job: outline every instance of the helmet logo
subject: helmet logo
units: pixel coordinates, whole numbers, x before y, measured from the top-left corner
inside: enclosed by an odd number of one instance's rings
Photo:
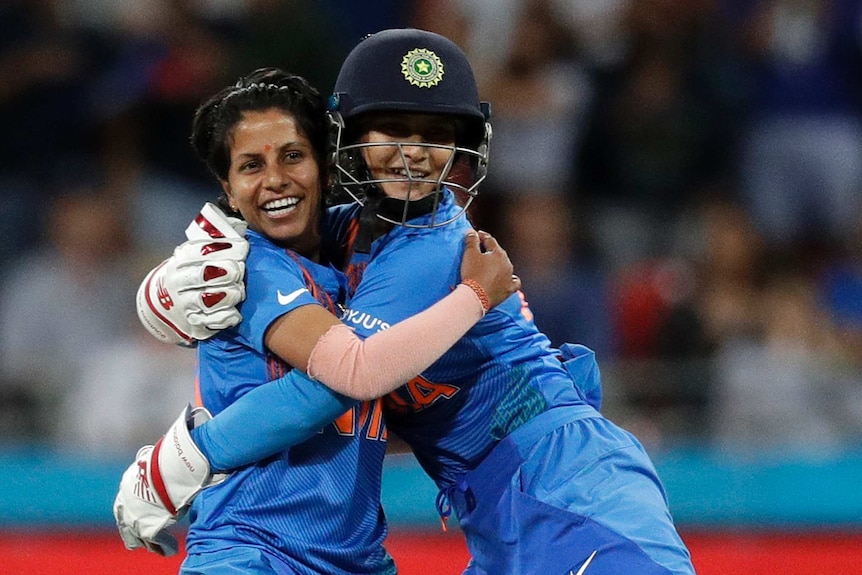
[[[424,48],[419,48],[409,51],[403,58],[401,64],[401,71],[407,81],[412,85],[422,88],[427,88],[435,86],[440,82],[443,76],[444,72],[443,64],[439,57],[432,51]]]

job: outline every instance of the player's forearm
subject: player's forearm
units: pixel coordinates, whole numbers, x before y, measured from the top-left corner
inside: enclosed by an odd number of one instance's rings
[[[363,341],[346,325],[335,325],[320,338],[309,356],[308,374],[339,393],[360,400],[368,400],[383,396],[417,376],[439,358],[484,316],[485,308],[477,292],[461,283],[455,291],[426,310],[371,336]]]
[[[192,438],[215,471],[227,471],[256,462],[304,441],[356,404],[354,400],[336,393],[324,385],[309,378],[298,370],[294,370],[285,376],[262,385],[248,392],[209,421],[192,431]]]

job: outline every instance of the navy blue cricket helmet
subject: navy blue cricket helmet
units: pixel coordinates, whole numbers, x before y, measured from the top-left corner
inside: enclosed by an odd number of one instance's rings
[[[487,173],[488,149],[491,133],[489,103],[480,101],[474,74],[466,55],[454,42],[439,34],[417,29],[390,29],[366,36],[348,55],[339,72],[329,104],[329,114],[333,125],[332,173],[334,190],[346,192],[361,205],[372,195],[382,195],[379,186],[383,181],[371,180],[361,158],[361,150],[365,145],[358,143],[354,119],[374,112],[400,112],[444,115],[455,119],[458,132],[449,167],[435,183],[438,196],[444,186],[455,192],[462,208],[459,215],[469,207]],[[378,212],[378,217],[390,222],[410,226],[406,221],[408,215],[416,212],[405,207],[401,218]],[[432,213],[431,226],[443,225],[454,220],[437,221]],[[433,206],[435,211],[440,197],[434,197]]]

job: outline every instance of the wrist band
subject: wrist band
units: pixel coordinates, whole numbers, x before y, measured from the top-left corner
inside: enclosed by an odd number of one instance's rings
[[[487,313],[491,308],[490,301],[484,288],[476,281],[471,279],[461,281],[461,283],[472,289],[479,299],[485,313]]]

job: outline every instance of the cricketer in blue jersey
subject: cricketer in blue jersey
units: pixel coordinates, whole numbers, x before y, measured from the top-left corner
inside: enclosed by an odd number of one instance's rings
[[[232,473],[223,483],[203,491],[194,501],[189,516],[191,521],[186,544],[189,555],[180,573],[206,572],[222,551],[235,563],[239,547],[248,547],[244,552],[271,564],[273,573],[308,574],[374,574],[395,573],[394,562],[381,546],[387,533],[379,504],[382,460],[386,450],[386,435],[378,402],[358,404],[311,439]],[[243,322],[199,344],[199,392],[202,403],[214,416],[258,384],[283,377],[291,368],[264,347],[263,333],[276,318],[303,305],[322,305],[337,314],[336,304],[344,294],[344,274],[278,247],[251,230],[246,235],[251,245],[247,262],[247,298],[240,306]]]
[[[389,427],[408,442],[419,462],[440,489],[440,510],[443,515],[454,509],[473,559],[465,572],[471,575],[618,575],[622,573],[691,575],[694,571],[689,554],[672,521],[665,492],[649,458],[638,440],[599,413],[598,367],[589,349],[567,344],[556,350],[535,325],[524,297],[513,296],[489,312],[454,347],[419,376],[383,399]],[[360,205],[330,210],[327,227],[337,243],[347,237],[347,270],[352,292],[344,320],[367,337],[447,294],[458,281],[457,263],[462,249],[457,240],[469,225],[464,214],[476,188],[438,180],[433,195],[392,196],[389,190],[420,189],[436,176],[414,157],[417,148],[448,146],[457,153],[473,149],[472,171],[480,182],[486,167],[490,128],[487,111],[479,102],[472,71],[461,49],[439,35],[417,30],[387,30],[364,39],[347,58],[337,79],[330,109],[338,130],[334,152],[336,180]],[[274,410],[255,410],[260,403],[272,404],[320,384],[288,376],[276,386],[259,386],[193,432],[193,439],[217,470],[225,470],[260,459],[298,440],[290,424],[264,435],[250,424],[256,421],[272,431],[282,419]],[[384,150],[396,150],[386,165],[374,165],[370,158]],[[455,146],[446,133],[433,129],[434,120],[455,127]],[[302,416],[314,421],[328,402],[325,398]],[[376,138],[381,134],[390,136],[388,144]],[[379,227],[374,217],[391,225]],[[230,446],[219,438],[232,437]]]
[[[589,401],[599,371],[590,352],[571,359],[576,381],[556,350],[532,322],[527,303],[516,295],[494,309],[431,368],[385,399],[387,426],[410,445],[419,462],[444,495],[456,510],[478,573],[573,573],[596,551],[589,573],[684,573],[691,569],[688,554],[673,526],[663,488],[645,452],[635,438],[600,415]],[[360,285],[350,300],[345,318],[361,335],[371,335],[379,323],[394,323],[446,294],[457,279],[458,236],[469,223],[462,217],[442,228],[397,227],[373,243],[369,254],[356,254],[352,263],[365,267]],[[446,192],[438,216],[445,218],[457,210],[451,192]],[[411,293],[409,298],[388,298],[392,292]],[[441,269],[452,269],[450,277],[439,277]]]
[[[440,491],[440,512],[447,516],[449,503],[454,508],[473,560],[466,574],[576,573],[586,564],[589,575],[694,573],[688,551],[675,530],[663,487],[640,442],[597,412],[599,371],[592,353],[584,347],[566,346],[566,352],[555,349],[533,323],[525,299],[516,295],[489,312],[463,339],[419,377],[383,399],[387,426],[405,440]],[[397,227],[372,242],[369,254],[354,253],[350,267],[364,271],[343,319],[361,334],[371,335],[447,293],[456,282],[462,229],[469,224],[464,216],[441,228]],[[233,404],[227,412],[193,431],[193,437],[218,469],[228,469],[254,460],[294,440],[290,428],[263,438],[251,424],[272,415],[253,408],[263,402],[274,404],[317,383],[286,377],[278,391],[264,385]],[[330,209],[328,221],[336,232],[349,233],[357,220],[357,207]],[[437,216],[447,218],[460,210],[449,190],[444,191]],[[227,433],[235,440],[228,448],[216,439]],[[423,216],[409,221],[418,227],[431,216]],[[393,293],[409,293],[411,297],[393,297]],[[325,399],[316,406],[324,411]]]
[[[634,437],[602,416],[598,410],[598,370],[593,355],[568,344],[558,351],[536,327],[523,297],[514,296],[494,309],[423,374],[384,399],[388,427],[407,442],[420,463],[440,489],[441,513],[454,508],[473,559],[468,574],[694,574],[690,556],[674,525],[663,486],[643,447]],[[334,156],[337,181],[363,208],[347,208],[342,220],[359,220],[359,239],[366,213],[375,209],[380,219],[396,224],[369,244],[354,246],[350,267],[363,272],[348,305],[347,322],[353,316],[367,318],[354,326],[358,334],[372,335],[366,325],[395,322],[447,293],[457,278],[453,265],[459,251],[454,239],[470,224],[461,215],[487,171],[491,111],[479,101],[475,80],[465,55],[454,43],[439,35],[418,30],[387,30],[360,41],[343,63],[330,100],[330,113],[339,130]],[[415,147],[428,146],[428,151],[447,143],[443,129],[432,122],[455,126],[453,168],[461,155],[471,167],[472,181],[462,186],[452,172],[429,197],[421,195],[432,178]],[[412,216],[406,207],[400,220],[384,206],[396,197],[415,207],[425,204],[426,215]]]
[[[262,387],[309,379],[293,366],[317,372],[326,385],[351,390],[369,380],[394,389],[426,368],[482,317],[521,286],[506,255],[490,235],[472,231],[464,237],[463,282],[430,309],[364,341],[338,319],[335,303],[345,295],[344,276],[329,265],[320,265],[321,186],[320,165],[327,134],[322,98],[305,80],[277,69],[260,69],[209,98],[196,112],[192,132],[194,148],[223,186],[222,207],[242,218],[230,217],[208,203],[185,232],[190,241],[148,275],[138,293],[139,316],[161,338],[183,343],[199,339],[198,396],[201,407],[185,410],[160,441],[140,449],[133,464],[123,474],[113,510],[120,534],[129,550],[141,547],[163,555],[177,553],[177,540],[167,529],[188,512],[191,522],[182,573],[377,574],[394,573],[393,562],[382,546],[387,527],[379,502],[380,478],[386,436],[376,392],[361,405],[322,386],[307,385],[284,399],[256,405],[270,418],[248,423],[256,434],[288,424],[297,438],[249,465],[231,466],[231,474],[212,475],[212,465],[191,439],[190,429]],[[235,326],[219,334],[175,312],[188,304],[198,312]],[[170,281],[168,269],[205,291],[192,295]],[[299,413],[311,410],[319,419],[280,417],[292,408]],[[332,362],[347,365],[348,372],[326,369]],[[237,311],[230,302],[244,300]],[[217,260],[227,254],[239,259]],[[221,437],[230,446],[236,439]]]

